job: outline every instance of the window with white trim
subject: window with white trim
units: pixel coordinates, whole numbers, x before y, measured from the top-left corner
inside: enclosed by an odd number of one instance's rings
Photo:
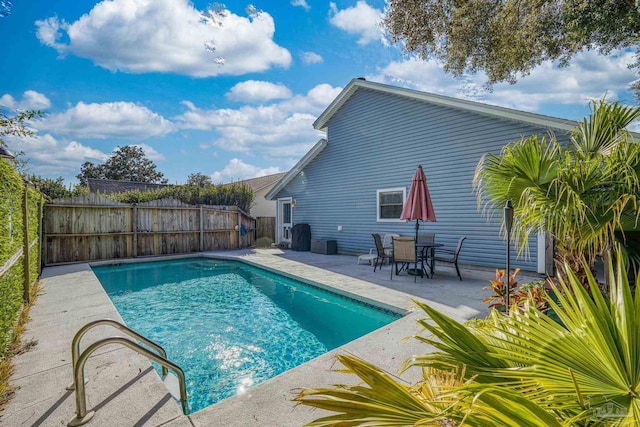
[[[406,198],[406,187],[399,187],[401,188],[382,189],[377,191],[377,222],[400,222],[405,221],[400,219],[401,214]]]

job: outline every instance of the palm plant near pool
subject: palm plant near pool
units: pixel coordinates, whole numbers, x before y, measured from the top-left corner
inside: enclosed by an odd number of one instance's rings
[[[419,304],[429,318],[420,322],[431,335],[416,337],[438,350],[406,361],[404,368],[419,367],[424,369],[424,380],[413,386],[400,384],[376,367],[350,356],[339,356],[346,371],[358,376],[365,383],[355,386],[341,385],[334,388],[301,391],[296,400],[302,404],[336,412],[307,425],[314,426],[439,426],[456,425],[485,426],[636,425],[640,420],[640,290],[630,288],[625,262],[620,255],[615,268],[609,264],[610,288],[607,298],[601,294],[591,273],[587,269],[588,291],[574,272],[568,269],[553,290],[558,302],[547,300],[561,321],[557,323],[531,305],[508,316],[493,311],[486,321],[462,325],[424,304]],[[442,387],[436,379],[446,379]]]
[[[582,266],[579,261],[584,254],[590,265],[616,241],[626,243],[624,255],[636,263],[640,261],[639,242],[630,240],[634,231],[640,230],[640,145],[625,128],[634,120],[640,117],[640,107],[629,107],[597,100],[592,105],[592,112],[571,132],[571,143],[565,148],[553,136],[549,138],[534,136],[506,146],[500,154],[488,154],[479,162],[474,182],[480,204],[488,211],[502,208],[509,199],[514,205],[513,232],[522,252],[527,246],[528,236],[538,231],[545,231],[556,240],[558,259],[561,263],[568,262],[577,273]]]

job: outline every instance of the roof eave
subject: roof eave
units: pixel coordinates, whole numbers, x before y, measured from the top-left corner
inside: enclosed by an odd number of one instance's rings
[[[287,174],[278,181],[279,182],[270,189],[264,197],[268,200],[273,200],[273,197],[276,195],[300,172],[321,152],[322,152],[327,145],[327,140],[323,138],[318,141],[298,162]]]
[[[404,88],[358,79],[353,79],[324,111],[313,124],[315,129],[325,131],[329,121],[342,105],[360,88],[365,88],[418,100],[437,105],[469,111],[477,113],[530,124],[563,131],[568,131],[574,128],[579,122],[570,120],[520,111],[503,107],[495,106],[446,96],[427,93],[411,89]]]

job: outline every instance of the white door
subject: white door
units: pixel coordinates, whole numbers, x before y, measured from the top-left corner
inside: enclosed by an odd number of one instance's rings
[[[277,213],[276,238],[276,243],[284,242],[291,243],[292,212],[292,198],[287,198],[285,199],[278,199]]]

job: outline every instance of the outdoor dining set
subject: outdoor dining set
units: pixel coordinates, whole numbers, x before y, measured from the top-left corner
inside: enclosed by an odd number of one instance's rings
[[[376,248],[370,252],[371,257],[363,256],[362,258],[370,260],[374,267],[374,272],[386,262],[391,265],[391,280],[395,271],[396,276],[403,271],[414,276],[414,282],[417,276],[433,278],[436,262],[444,262],[454,264],[458,276],[461,281],[462,279],[458,264],[458,256],[466,236],[461,236],[455,249],[445,248],[444,244],[435,242],[435,235],[431,233],[418,233],[417,238],[410,236],[401,236],[397,234],[385,234],[383,238],[377,233],[372,234]]]
[[[400,220],[415,220],[415,236],[400,236],[396,234],[385,234],[384,239],[377,233],[372,234],[375,242],[375,255],[372,249],[369,254],[362,255],[358,258],[358,262],[362,259],[369,260],[374,266],[374,273],[386,260],[391,266],[391,279],[393,279],[393,271],[397,275],[404,270],[413,275],[415,281],[417,276],[433,278],[436,261],[454,263],[458,277],[462,279],[457,259],[466,236],[460,237],[456,249],[445,249],[443,244],[435,242],[435,233],[419,233],[419,221],[430,221],[435,222],[436,218],[429,193],[424,172],[422,166],[418,166],[414,174],[406,202],[403,207]]]

